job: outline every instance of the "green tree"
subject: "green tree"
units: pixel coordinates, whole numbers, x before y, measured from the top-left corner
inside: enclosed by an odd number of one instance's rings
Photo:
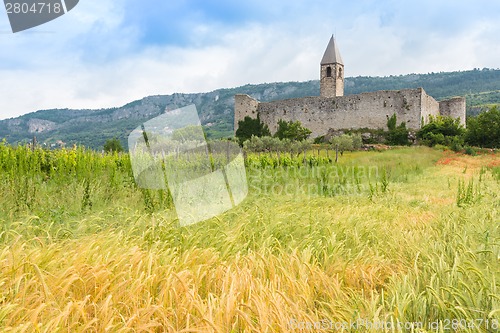
[[[458,151],[463,144],[465,129],[460,123],[460,119],[456,119],[446,116],[440,116],[434,117],[430,116],[430,122],[422,127],[417,133],[417,138],[423,143],[429,146],[433,146],[439,144],[449,146]]]
[[[271,136],[268,126],[261,122],[258,115],[256,119],[246,116],[243,120],[238,122],[238,128],[235,134],[239,141],[242,146],[243,142],[249,139],[253,136],[260,137],[267,136]]]
[[[264,144],[263,143],[260,137],[252,136],[251,138],[245,141],[244,140],[243,147],[246,151],[257,152],[261,152],[265,150]]]
[[[112,139],[109,139],[105,142],[104,147],[103,146],[105,152],[120,152],[124,151],[123,146],[122,146],[120,141],[116,137]]]
[[[500,148],[500,110],[495,106],[489,110],[480,114],[476,117],[467,118],[467,128],[465,136],[465,140],[469,145],[490,148]]]
[[[397,117],[395,113],[389,118],[388,118],[387,122],[387,126],[389,131],[392,131],[396,129],[397,119]]]
[[[353,151],[353,150],[361,148],[362,144],[361,134],[341,134],[343,135],[333,137],[330,141],[330,142],[334,148],[340,152],[341,156],[343,155],[344,151]]]
[[[344,134],[342,134],[342,135],[334,137],[331,140],[332,145],[336,148],[335,149],[339,151],[342,156],[345,150],[353,150],[353,142],[351,136]]]
[[[294,121],[290,121],[278,120],[278,129],[274,136],[282,140],[287,139],[294,141],[301,141],[306,140],[311,133],[311,131],[301,125],[300,121],[292,122]]]
[[[389,145],[409,145],[411,144],[408,138],[408,130],[405,122],[401,122],[400,126],[396,126],[397,122],[397,117],[395,113],[388,119],[387,123],[388,131],[386,135],[386,140]]]

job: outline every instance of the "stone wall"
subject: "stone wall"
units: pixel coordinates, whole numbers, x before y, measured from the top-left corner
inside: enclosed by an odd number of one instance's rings
[[[238,122],[242,120],[247,116],[256,119],[259,105],[258,101],[248,95],[244,94],[239,94],[235,95],[234,122],[234,128],[235,134],[238,127]]]
[[[444,116],[449,116],[453,118],[459,118],[461,123],[465,128],[466,122],[466,101],[464,97],[456,97],[451,99],[439,102],[439,106],[440,114]]]
[[[434,98],[430,96],[422,89],[422,109],[420,117],[421,117],[420,124],[420,126],[414,129],[418,129],[423,126],[429,122],[431,116],[435,117],[439,115],[439,104]]]
[[[387,121],[393,114],[397,114],[397,125],[404,121],[408,129],[417,130],[429,121],[431,115],[435,116],[442,115],[460,118],[461,123],[465,126],[465,98],[459,97],[438,103],[434,98],[428,95],[422,88],[393,91],[381,91],[328,98],[324,97],[309,97],[261,103],[247,95],[235,95],[235,132],[238,126],[238,122],[248,116],[256,119],[258,114],[262,122],[268,125],[271,133],[276,133],[278,120],[293,121],[300,121],[302,125],[312,131],[311,137],[324,136],[329,130],[370,128],[387,130]]]
[[[438,113],[438,104],[426,99],[423,106],[423,89],[411,89],[398,91],[381,91],[333,98],[315,97],[310,97],[277,101],[259,104],[258,111],[261,120],[269,126],[270,131],[274,133],[277,129],[277,123],[280,119],[288,121],[300,121],[304,126],[312,131],[311,138],[326,134],[330,128],[337,129],[381,128],[387,130],[387,119],[395,113],[397,117],[397,123],[405,122],[410,129],[419,129],[421,120],[421,107],[432,108],[427,112]]]

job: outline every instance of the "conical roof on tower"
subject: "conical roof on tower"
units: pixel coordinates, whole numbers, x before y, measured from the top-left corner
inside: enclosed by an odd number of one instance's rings
[[[321,61],[321,65],[324,65],[337,63],[343,65],[343,61],[339,51],[336,44],[334,36],[332,35]]]

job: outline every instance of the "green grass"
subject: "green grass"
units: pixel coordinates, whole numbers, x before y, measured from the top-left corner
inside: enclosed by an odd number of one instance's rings
[[[421,332],[445,332],[458,323],[469,325],[463,332],[494,332],[500,318],[500,251],[498,155],[467,156],[420,147],[374,152],[345,153],[336,164],[328,160],[325,152],[290,157],[288,162],[278,161],[276,155],[250,155],[247,160],[250,194],[241,205],[215,218],[188,227],[180,228],[168,193],[138,189],[134,184],[127,155],[103,155],[81,150],[49,152],[0,146],[0,189],[3,194],[0,214],[0,330],[7,332],[133,332],[193,331],[212,332],[276,332],[300,331],[300,326],[322,322],[339,325],[360,320],[373,323],[422,323]],[[360,327],[347,331],[406,332],[410,329],[370,329]]]

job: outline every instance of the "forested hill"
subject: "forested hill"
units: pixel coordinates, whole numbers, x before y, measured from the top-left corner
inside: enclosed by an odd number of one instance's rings
[[[428,94],[432,95],[435,99],[440,100],[448,97],[468,95],[472,93],[495,91],[500,90],[500,70],[486,69],[481,70],[476,69],[471,71],[454,72],[444,73],[414,74],[396,76],[380,77],[355,77],[346,79],[346,93],[353,94],[370,91],[399,89],[423,87]]]
[[[163,113],[166,108],[172,109],[192,104],[196,105],[209,137],[232,136],[234,98],[235,94],[244,93],[262,101],[319,95],[319,80],[304,82],[267,83],[228,89],[220,89],[206,93],[161,95],[147,97],[117,108],[93,110],[75,110],[65,109],[36,111],[17,118],[0,121],[0,139],[7,138],[9,143],[26,142],[36,136],[39,142],[48,146],[64,141],[67,145],[80,144],[97,149],[101,149],[106,139],[118,137],[126,147],[126,138],[131,131],[145,121]],[[467,96],[467,111],[469,115],[476,114],[486,107],[500,103],[500,69],[477,69],[469,71],[405,75],[382,77],[350,77],[345,79],[345,94],[355,94],[363,92],[423,87],[428,94],[439,100],[455,96]]]

